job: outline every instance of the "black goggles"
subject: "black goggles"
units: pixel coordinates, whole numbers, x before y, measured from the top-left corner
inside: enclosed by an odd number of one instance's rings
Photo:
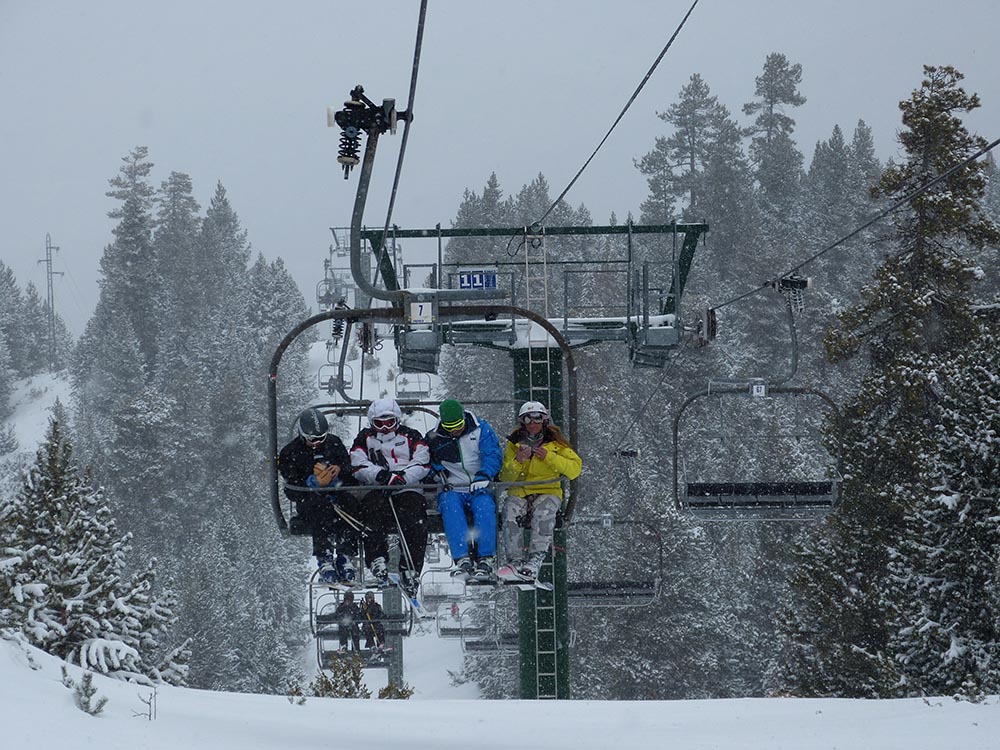
[[[377,417],[372,420],[373,427],[382,429],[389,428],[394,428],[398,423],[396,416],[388,416],[386,417]]]
[[[541,423],[545,421],[545,416],[541,413],[534,412],[523,415],[521,420],[523,424],[534,423]]]

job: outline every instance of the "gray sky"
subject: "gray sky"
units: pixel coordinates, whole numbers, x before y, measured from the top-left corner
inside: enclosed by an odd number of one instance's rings
[[[121,157],[138,144],[149,146],[157,186],[172,170],[190,174],[203,209],[221,180],[257,251],[285,259],[311,305],[333,225],[348,225],[358,177],[345,182],[335,161],[338,133],[324,124],[327,105],[341,106],[351,87],[360,82],[374,101],[394,96],[402,109],[407,101],[419,0],[371,2],[221,0],[217,2],[109,0],[87,2],[0,0],[0,227],[0,259],[13,268],[22,287],[33,280],[44,293],[44,244],[47,231],[61,250],[54,268],[67,273],[55,281],[57,307],[74,333],[80,333],[97,300],[98,259],[112,235],[106,181],[117,173]],[[466,187],[479,191],[493,170],[509,195],[542,172],[557,196],[596,146],[690,5],[690,0],[505,0],[501,2],[430,0],[411,133],[393,222],[407,228],[449,224]],[[740,122],[767,53],[777,51],[803,66],[802,92],[809,101],[790,113],[797,120],[796,139],[808,162],[817,140],[828,138],[835,123],[849,135],[859,117],[872,126],[881,159],[897,154],[898,103],[920,84],[923,64],[953,65],[966,75],[965,90],[979,93],[984,106],[966,120],[968,127],[991,140],[1000,135],[1000,11],[992,0],[702,0],[631,110],[568,196],[571,205],[586,204],[597,223],[635,211],[646,193],[645,180],[632,165],[667,130],[655,114],[669,106],[692,73],[699,73]],[[365,223],[381,227],[399,143],[399,136],[382,138]]]

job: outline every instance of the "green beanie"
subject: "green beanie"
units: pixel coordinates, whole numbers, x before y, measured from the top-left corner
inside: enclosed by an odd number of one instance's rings
[[[454,399],[446,399],[440,405],[439,412],[441,424],[446,427],[464,421],[464,415],[465,413],[463,405],[458,401]]]

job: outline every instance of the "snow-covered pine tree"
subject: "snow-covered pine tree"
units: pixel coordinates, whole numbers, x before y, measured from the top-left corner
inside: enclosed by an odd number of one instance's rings
[[[29,372],[21,363],[27,359],[27,341],[21,337],[21,330],[23,323],[23,295],[12,270],[0,260],[0,334],[7,344],[10,358],[8,364],[12,370],[13,376],[18,378],[27,376]]]
[[[132,483],[136,478],[137,465],[132,463],[122,464],[123,458],[119,451],[119,421],[123,413],[128,413],[136,401],[144,400],[148,389],[145,365],[138,338],[127,316],[114,314],[111,300],[102,296],[75,350],[71,368],[73,392],[75,438],[80,453],[95,470],[96,480],[109,491],[109,499],[125,529],[134,532],[139,524],[132,517],[140,508],[134,498],[144,493]],[[121,447],[129,451],[135,450],[135,437],[127,432],[122,435]]]
[[[169,595],[163,597],[153,592],[153,567],[137,577],[126,574],[125,559],[130,547],[129,535],[120,536],[103,494],[75,464],[72,448],[57,417],[52,417],[44,441],[15,498],[3,501],[0,540],[4,560],[0,568],[5,583],[0,589],[0,612],[5,626],[19,629],[33,644],[72,663],[122,678],[146,681],[184,678],[183,649],[173,651],[167,662],[158,658],[174,619],[168,605]]]
[[[248,271],[249,296],[249,328],[251,335],[248,351],[256,353],[256,361],[259,375],[265,375],[270,364],[270,356],[284,336],[296,325],[310,316],[310,309],[297,285],[280,258],[269,263],[260,254]],[[288,349],[282,359],[281,370],[282,386],[279,390],[279,426],[290,426],[295,417],[309,400],[314,390],[314,374],[307,369],[309,347],[315,340],[315,334],[305,331]]]
[[[101,284],[101,300],[106,299],[111,315],[124,317],[132,324],[149,376],[156,359],[160,323],[158,301],[162,299],[162,282],[157,273],[158,267],[152,242],[153,219],[151,214],[154,189],[147,179],[154,165],[148,161],[148,148],[141,145],[122,158],[123,165],[116,176],[109,181],[111,189],[106,194],[120,202],[107,214],[119,222],[112,231],[115,237],[114,241],[106,247],[100,263],[103,278]]]
[[[785,238],[796,229],[803,158],[791,137],[796,123],[785,111],[786,107],[799,107],[807,101],[798,90],[802,77],[802,64],[791,64],[784,54],[776,52],[767,55],[762,73],[756,78],[755,99],[743,105],[744,114],[757,116],[747,132],[751,137],[750,151],[756,170],[761,210],[774,238]]]
[[[26,287],[23,299],[20,327],[18,333],[23,343],[23,359],[21,363],[22,372],[29,376],[49,369],[49,334],[47,312],[47,307],[40,297],[37,289],[33,282],[29,282]]]
[[[679,214],[685,221],[697,221],[704,217],[701,198],[701,185],[712,145],[720,124],[728,115],[699,74],[695,73],[681,90],[677,101],[669,106],[666,111],[656,113],[659,118],[675,128],[669,136],[656,136],[654,148],[635,164],[640,172],[648,177],[649,195],[640,206],[643,223],[668,223],[678,216],[677,203],[682,204]]]
[[[897,614],[891,626],[889,649],[899,662],[903,680],[900,690],[903,695],[958,695],[975,700],[997,692],[1000,682],[1000,568],[996,565],[1000,549],[1000,450],[1000,391],[997,387],[997,363],[1000,352],[998,305],[981,315],[984,329],[965,349],[929,362],[939,419],[932,432],[932,448],[918,480],[925,489],[906,514],[905,535],[890,562]]]
[[[890,253],[858,304],[841,314],[827,338],[828,355],[836,362],[857,356],[864,346],[869,366],[858,391],[842,408],[845,425],[843,506],[802,549],[793,584],[796,595],[788,624],[791,641],[788,684],[797,694],[875,697],[895,693],[899,666],[892,648],[893,622],[911,606],[897,580],[913,574],[920,560],[905,557],[913,529],[920,526],[928,499],[942,497],[943,478],[928,482],[927,469],[942,458],[935,428],[943,419],[936,364],[959,356],[976,343],[982,332],[974,316],[971,293],[980,274],[967,258],[967,250],[1000,240],[997,227],[985,218],[981,205],[983,164],[972,164],[919,196],[896,218]],[[923,85],[901,104],[904,130],[898,135],[907,159],[887,169],[874,195],[889,198],[906,195],[972,154],[985,143],[967,132],[957,114],[977,108],[979,98],[960,89],[961,74],[952,68],[925,67]]]
[[[13,393],[13,386],[14,374],[9,350],[5,334],[0,327],[0,424],[11,415],[13,408],[10,399]],[[5,452],[0,449],[0,453]]]

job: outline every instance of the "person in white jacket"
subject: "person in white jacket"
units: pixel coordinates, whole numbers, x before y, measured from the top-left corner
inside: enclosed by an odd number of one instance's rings
[[[430,471],[430,454],[427,443],[421,433],[402,424],[402,411],[394,399],[376,399],[370,406],[367,413],[369,425],[358,433],[349,452],[354,478],[362,484],[381,486],[363,497],[364,516],[372,531],[365,543],[371,571],[380,581],[385,582],[388,575],[386,559],[388,555],[387,534],[399,532],[400,538],[400,581],[409,596],[415,596],[423,564],[427,540],[426,517],[426,502],[422,491],[412,486],[420,483]]]

